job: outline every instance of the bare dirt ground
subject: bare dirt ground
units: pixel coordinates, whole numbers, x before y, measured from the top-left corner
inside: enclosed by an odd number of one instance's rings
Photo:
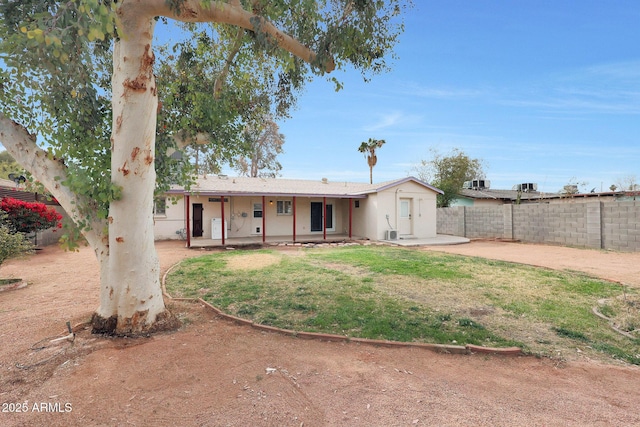
[[[80,329],[73,345],[65,341],[50,343],[51,339],[66,334],[66,322],[76,325],[87,321],[98,302],[98,267],[91,251],[85,247],[78,253],[65,253],[56,247],[48,247],[29,258],[6,262],[0,270],[0,276],[26,278],[29,287],[0,294],[0,425],[5,426],[357,426],[467,425],[492,426],[640,426],[640,368],[600,363],[579,357],[566,361],[520,357],[511,358],[481,355],[445,355],[417,349],[394,349],[355,344],[309,341],[262,332],[213,317],[198,304],[172,303],[172,309],[187,320],[180,331],[140,339],[112,339],[96,337]],[[630,254],[500,242],[473,242],[467,245],[424,248],[585,272],[640,287],[640,253]],[[161,242],[157,244],[163,272],[181,259],[203,253],[183,248],[181,242]]]

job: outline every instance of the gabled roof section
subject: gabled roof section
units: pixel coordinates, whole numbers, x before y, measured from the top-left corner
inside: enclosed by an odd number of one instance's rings
[[[273,178],[230,177],[222,175],[220,176],[208,176],[204,178],[198,178],[195,185],[191,189],[190,194],[236,196],[259,196],[263,195],[274,196],[328,197],[337,198],[365,198],[368,194],[375,193],[411,181],[433,191],[442,193],[442,191],[413,177],[373,184],[341,181],[331,181],[327,179],[315,180],[300,180]],[[182,187],[173,187],[168,193],[181,194],[186,192]]]
[[[390,188],[403,184],[407,182],[413,182],[439,194],[443,194],[445,192],[429,184],[414,177],[410,176],[408,177],[397,180],[388,181],[380,183],[374,184],[368,184],[372,187],[365,193],[373,193],[383,191]]]

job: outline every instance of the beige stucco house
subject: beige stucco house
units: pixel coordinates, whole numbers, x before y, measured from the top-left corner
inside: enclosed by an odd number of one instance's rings
[[[279,241],[297,241],[352,239],[389,240],[407,238],[428,238],[436,236],[436,195],[442,191],[413,177],[373,184],[332,181],[325,179],[315,181],[272,178],[255,178],[218,176],[197,179],[197,184],[188,191],[178,187],[172,188],[165,199],[157,200],[154,213],[156,240],[185,238],[188,246],[211,246],[238,243],[260,243]]]

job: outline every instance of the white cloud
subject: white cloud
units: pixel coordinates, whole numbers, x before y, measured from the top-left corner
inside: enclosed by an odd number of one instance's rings
[[[418,124],[422,121],[422,117],[418,115],[408,114],[399,111],[396,111],[384,114],[378,114],[377,120],[372,124],[364,125],[362,130],[369,132],[377,131],[402,126],[405,128],[409,126],[414,126]]]

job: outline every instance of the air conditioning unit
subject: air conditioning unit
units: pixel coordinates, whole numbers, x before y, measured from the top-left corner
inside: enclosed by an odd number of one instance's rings
[[[517,185],[517,190],[520,191],[526,192],[537,191],[537,184],[535,183],[523,183]]]
[[[386,233],[385,240],[397,240],[398,237],[397,230],[387,230]]]
[[[462,188],[478,190],[479,189],[486,189],[490,188],[490,182],[489,180],[481,179],[474,179],[476,180],[469,181],[465,181]]]

